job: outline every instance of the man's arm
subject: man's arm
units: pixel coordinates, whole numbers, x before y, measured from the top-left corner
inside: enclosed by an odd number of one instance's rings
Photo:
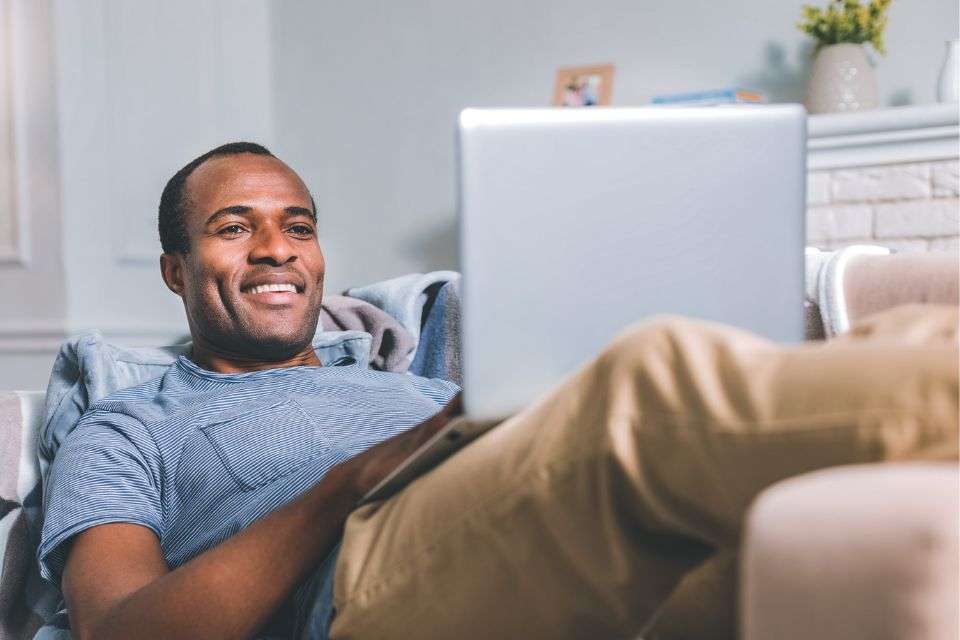
[[[256,522],[234,536],[172,571],[166,566],[157,537],[149,528],[133,524],[106,524],[90,528],[74,537],[63,574],[63,591],[68,604],[73,633],[79,640],[121,638],[249,638],[263,627],[285,598],[333,548],[339,539],[345,520],[360,498],[452,418],[462,412],[459,394],[438,414],[414,428],[382,443],[331,470],[317,485],[292,502]]]

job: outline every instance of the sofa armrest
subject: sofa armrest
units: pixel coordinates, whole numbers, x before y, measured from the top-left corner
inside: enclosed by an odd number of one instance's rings
[[[931,252],[884,255],[862,255],[850,261],[843,284],[848,316],[851,324],[856,323],[859,319],[892,307],[905,304],[959,304],[958,293],[960,289],[960,276],[958,270],[958,254],[948,252]]]
[[[56,611],[59,595],[54,587],[41,580],[35,558],[38,533],[41,492],[41,475],[37,449],[37,434],[42,413],[43,393],[0,391],[0,638],[8,639],[32,638],[40,625]]]
[[[957,639],[958,633],[958,487],[960,474],[955,463],[893,463],[842,467],[808,474],[776,484],[759,496],[748,516],[743,549],[740,606],[744,640],[810,640]]]

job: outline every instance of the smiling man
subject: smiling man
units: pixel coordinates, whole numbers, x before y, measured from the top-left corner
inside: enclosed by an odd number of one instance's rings
[[[63,587],[75,638],[419,638],[631,638],[654,625],[647,637],[733,637],[733,572],[743,513],[756,493],[780,479],[829,465],[933,455],[956,459],[957,389],[956,307],[893,310],[828,344],[783,348],[738,330],[677,318],[643,323],[629,330],[550,395],[502,423],[393,498],[355,509],[358,499],[460,411],[458,388],[449,382],[363,369],[347,359],[321,363],[311,345],[320,312],[325,267],[311,194],[294,171],[257,144],[237,143],[217,148],[186,165],[166,185],[160,204],[161,266],[165,284],[183,299],[194,347],[157,380],[112,394],[92,406],[60,447],[45,486],[45,517],[39,554],[43,575]]]
[[[350,362],[321,363],[311,345],[321,309],[325,264],[317,238],[315,209],[308,189],[292,170],[259,145],[239,143],[222,146],[192,161],[169,181],[160,203],[161,271],[167,286],[182,298],[194,345],[189,359],[181,358],[160,380],[112,395],[88,410],[57,456],[51,472],[40,555],[44,574],[62,582],[74,634],[82,638],[191,638],[250,637],[267,625],[267,634],[291,635],[290,595],[311,569],[332,553],[347,515],[361,496],[458,411],[454,383],[362,369]],[[394,435],[388,445],[366,451]],[[266,624],[277,610],[276,623]]]

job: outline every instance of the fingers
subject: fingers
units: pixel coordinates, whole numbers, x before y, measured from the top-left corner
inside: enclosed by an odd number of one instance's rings
[[[446,406],[440,412],[451,417],[456,417],[464,414],[463,402],[463,396],[462,391],[456,394]]]

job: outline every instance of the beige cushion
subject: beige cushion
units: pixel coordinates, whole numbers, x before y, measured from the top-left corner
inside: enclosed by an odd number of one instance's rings
[[[958,255],[954,253],[906,253],[886,255],[861,255],[850,261],[846,268],[843,285],[850,324],[854,324],[860,318],[894,306],[912,303],[922,303],[957,304],[960,297],[960,272],[958,268]]]
[[[781,482],[761,494],[749,513],[743,552],[741,590],[742,637],[746,640],[887,640],[957,640],[958,634],[958,484],[960,480],[957,464],[925,462],[850,466],[820,471]]]

